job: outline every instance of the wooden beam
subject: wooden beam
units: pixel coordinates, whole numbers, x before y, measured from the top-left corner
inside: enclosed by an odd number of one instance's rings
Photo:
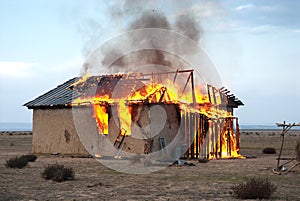
[[[175,73],[175,74],[174,78],[173,83],[175,83],[179,69],[177,69]]]
[[[183,94],[186,88],[191,76],[191,74],[189,75],[183,90],[182,93]]]
[[[190,75],[191,77],[192,91],[193,104],[196,105],[196,101],[195,92],[194,83],[193,72],[191,72]]]

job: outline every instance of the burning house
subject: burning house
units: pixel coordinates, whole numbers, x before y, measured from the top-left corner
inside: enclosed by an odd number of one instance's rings
[[[96,156],[114,156],[127,153],[138,154],[149,154],[161,151],[165,154],[175,158],[184,157],[192,159],[201,158],[211,159],[241,157],[239,153],[239,143],[240,139],[238,118],[234,117],[233,110],[244,104],[224,88],[219,89],[211,85],[204,86],[194,85],[194,70],[176,70],[178,71],[147,73],[135,73],[80,77],[71,79],[52,90],[25,104],[28,109],[33,109],[33,139],[32,148],[34,153],[56,153],[78,155],[90,154]]]

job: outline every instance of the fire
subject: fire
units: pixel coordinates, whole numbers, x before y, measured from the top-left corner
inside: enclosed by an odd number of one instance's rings
[[[87,72],[84,76],[80,77],[82,78],[80,79],[76,82],[75,81],[72,85],[71,83],[71,86],[75,86],[86,82],[86,81],[90,76],[91,75]]]
[[[118,75],[112,75],[100,77],[91,77],[89,74],[84,76],[72,85],[77,92],[79,92],[80,96],[72,101],[72,106],[87,105],[93,105],[94,117],[98,127],[99,134],[109,134],[109,123],[108,106],[116,105],[119,121],[120,135],[131,135],[132,109],[129,104],[135,103],[139,104],[150,103],[178,104],[183,113],[188,112],[196,114],[202,114],[211,119],[227,119],[217,125],[221,135],[220,138],[212,152],[218,153],[220,158],[241,157],[239,153],[239,145],[236,139],[240,136],[234,136],[233,126],[232,113],[227,111],[222,105],[227,104],[223,102],[220,92],[214,99],[213,104],[208,95],[201,92],[203,87],[200,85],[194,86],[192,82],[191,90],[185,90],[189,81],[189,77],[186,84],[183,89],[182,83],[176,83],[175,80],[167,79],[162,83],[156,83],[152,74],[152,77],[148,83],[139,81],[140,76],[144,76],[141,74],[137,74],[135,78],[129,74],[125,75],[120,74]],[[125,79],[124,85],[128,84],[128,87],[126,86],[117,92],[115,98],[112,93],[116,84],[121,79]],[[96,93],[92,94],[89,91],[91,86],[96,87]],[[217,157],[211,154],[210,158],[215,158]],[[96,83],[91,82],[92,79],[96,80]],[[131,93],[122,93],[127,90]],[[103,83],[99,83],[104,79]],[[184,72],[191,72],[189,71],[181,71]]]
[[[243,156],[239,154],[239,146],[237,145],[237,141],[235,137],[234,139],[234,135],[239,134],[239,130],[235,133],[233,130],[233,120],[232,118],[228,118],[227,121],[224,121],[223,125],[220,126],[224,126],[223,127],[221,135],[222,143],[222,150],[220,150],[221,156],[223,158],[244,158]]]
[[[108,114],[106,110],[106,107],[98,104],[94,104],[94,117],[96,120],[99,131],[99,133],[104,134],[108,134]]]
[[[120,126],[121,130],[120,130],[122,135],[130,135],[131,133],[131,112],[130,107],[127,106],[125,102],[125,100],[120,100],[118,106],[118,113],[120,120]]]
[[[175,103],[180,104],[181,110],[193,110],[197,112],[202,112],[208,115],[208,109],[199,109],[199,107],[190,107],[191,104],[193,104],[193,99],[192,94],[188,90],[184,93],[179,91],[180,87],[170,80],[165,80],[166,84],[156,83],[149,84],[137,89],[132,89],[134,93],[124,95],[124,97],[119,98],[115,98],[111,97],[107,94],[96,94],[93,96],[87,96],[79,97],[72,102],[72,106],[85,105],[93,105],[94,109],[94,115],[99,129],[99,133],[103,134],[108,134],[108,125],[107,127],[108,117],[107,112],[104,106],[99,105],[104,105],[117,104],[119,118],[120,120],[120,128],[122,134],[130,135],[131,131],[131,112],[128,106],[129,103],[160,103]],[[208,96],[200,93],[201,85],[196,88],[195,96],[197,104],[209,103]],[[83,87],[88,89],[89,86],[85,86],[85,83],[89,80],[89,75],[85,75],[79,80],[71,86],[75,87],[80,86],[80,90],[81,92]],[[114,78],[121,75],[116,75]]]

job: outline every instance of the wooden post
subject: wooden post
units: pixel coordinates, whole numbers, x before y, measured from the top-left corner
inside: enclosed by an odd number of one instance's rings
[[[152,87],[154,87],[154,75],[152,71],[151,75],[151,79]]]
[[[236,150],[238,150],[238,154],[239,154],[240,148],[240,132],[239,127],[238,118],[236,118]]]
[[[224,124],[225,122],[223,118],[220,123],[220,127],[219,130],[220,128],[219,132],[220,136],[219,134],[219,148],[220,152],[219,157],[222,158],[222,153],[223,145],[222,147],[223,143],[223,136]]]
[[[235,136],[234,129],[234,121],[233,123],[234,119],[235,118],[230,118],[230,157],[232,152],[232,147],[234,144],[234,140],[233,142],[234,138],[234,134]]]
[[[279,171],[280,159],[282,152],[284,141],[284,133],[286,125],[285,124],[285,120],[284,123],[282,130],[281,137],[281,145],[279,154],[277,162],[277,169],[276,167],[277,171]]]
[[[190,117],[190,113],[186,112],[186,144],[189,145],[190,139],[190,131],[189,127],[190,125],[189,121]],[[187,157],[190,158],[190,147],[188,147],[187,153]]]
[[[202,144],[201,150],[202,156],[202,158],[206,158],[206,132],[205,125],[206,121],[205,123],[205,118],[203,114],[202,117],[201,121],[202,127],[201,136],[202,140],[201,138]]]
[[[218,129],[220,121],[219,123],[219,119],[217,119],[215,125],[215,141],[214,139],[215,143],[215,158],[218,158],[218,141],[219,137],[218,139],[219,135],[219,129]]]
[[[175,73],[175,74],[174,78],[173,83],[175,83],[177,76],[177,75],[179,71],[179,69],[177,69]]]
[[[203,114],[200,114],[199,125],[200,128],[199,133],[199,147],[200,157],[203,158],[203,143],[204,145],[203,138]]]
[[[199,131],[198,133],[199,129],[199,115],[197,112],[196,115],[195,120],[196,118],[195,127],[195,136],[196,152],[196,158],[199,158]]]
[[[210,140],[211,141],[210,146],[210,155],[212,152],[213,157],[214,155],[213,151],[214,153],[215,136],[214,138],[215,134],[215,120],[212,120],[211,123],[212,123],[211,126],[211,130],[210,128],[211,133]]]
[[[194,159],[194,113],[190,113],[190,133],[189,137],[190,153],[191,158]]]
[[[300,126],[300,123],[296,124],[295,123],[291,124],[286,124],[285,120],[283,124],[281,124],[277,123],[278,128],[279,127],[284,127],[282,128],[281,139],[281,145],[279,154],[277,160],[277,165],[276,170],[279,171],[280,171],[280,164],[281,156],[283,148],[284,142],[284,138],[285,134],[293,127],[296,126]]]
[[[193,71],[192,71],[190,75],[191,77],[192,91],[193,104],[196,105],[196,101],[195,92],[194,84]]]
[[[208,159],[209,159],[210,149],[210,139],[211,133],[209,132],[208,131],[212,130],[211,129],[211,120],[209,120],[209,128],[207,132],[206,134],[206,154]]]
[[[183,94],[186,88],[191,77],[191,74],[189,75],[183,90],[182,93]]]
[[[229,156],[231,156],[231,120],[232,122],[231,118],[227,118],[229,122],[228,121],[227,136],[227,144],[228,142],[227,147],[227,148]]]
[[[186,121],[187,117],[185,116],[187,116],[187,112],[184,111],[182,117],[182,121],[184,121],[183,124],[184,138],[184,144],[187,144],[187,122]],[[184,154],[183,152],[184,157],[185,157],[188,150],[185,150]]]

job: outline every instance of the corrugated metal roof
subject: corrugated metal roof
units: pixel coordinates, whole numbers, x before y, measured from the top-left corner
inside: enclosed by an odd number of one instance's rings
[[[72,99],[72,98],[76,98],[79,96],[77,92],[73,90],[68,89],[71,85],[72,84],[78,80],[79,79],[75,77],[62,84],[42,95],[33,100],[28,102],[23,105],[24,106],[28,107],[30,109],[38,107],[60,106],[66,106],[71,103]]]
[[[141,89],[144,85],[144,83],[138,80],[134,79],[126,80],[128,79],[121,79],[122,75],[115,76],[111,75],[104,76],[93,76],[89,77],[86,81],[74,87],[73,88],[72,84],[78,81],[79,78],[75,77],[62,84],[42,95],[33,100],[23,104],[30,109],[36,108],[51,107],[63,107],[70,106],[72,100],[80,96],[87,97],[95,94],[102,95],[106,94],[111,98],[117,98],[124,97],[139,89]],[[228,106],[237,108],[238,106],[245,105],[233,95],[227,95],[228,101]],[[114,90],[116,91],[113,97],[112,97],[112,93]]]
[[[103,76],[92,76],[83,82],[79,84],[78,83],[75,87],[71,85],[79,80],[77,78],[73,78],[66,82],[60,85],[46,93],[29,102],[23,105],[31,109],[35,108],[54,107],[64,107],[68,106],[72,103],[72,99],[74,99],[80,96],[85,97],[94,96],[95,93],[101,96],[106,94],[112,98],[117,98],[124,97],[134,90],[143,86],[144,84],[140,81],[136,79],[131,79],[129,80],[125,79],[121,79],[122,75],[115,76],[111,75],[107,75]],[[114,95],[111,94],[116,88],[116,91]]]

